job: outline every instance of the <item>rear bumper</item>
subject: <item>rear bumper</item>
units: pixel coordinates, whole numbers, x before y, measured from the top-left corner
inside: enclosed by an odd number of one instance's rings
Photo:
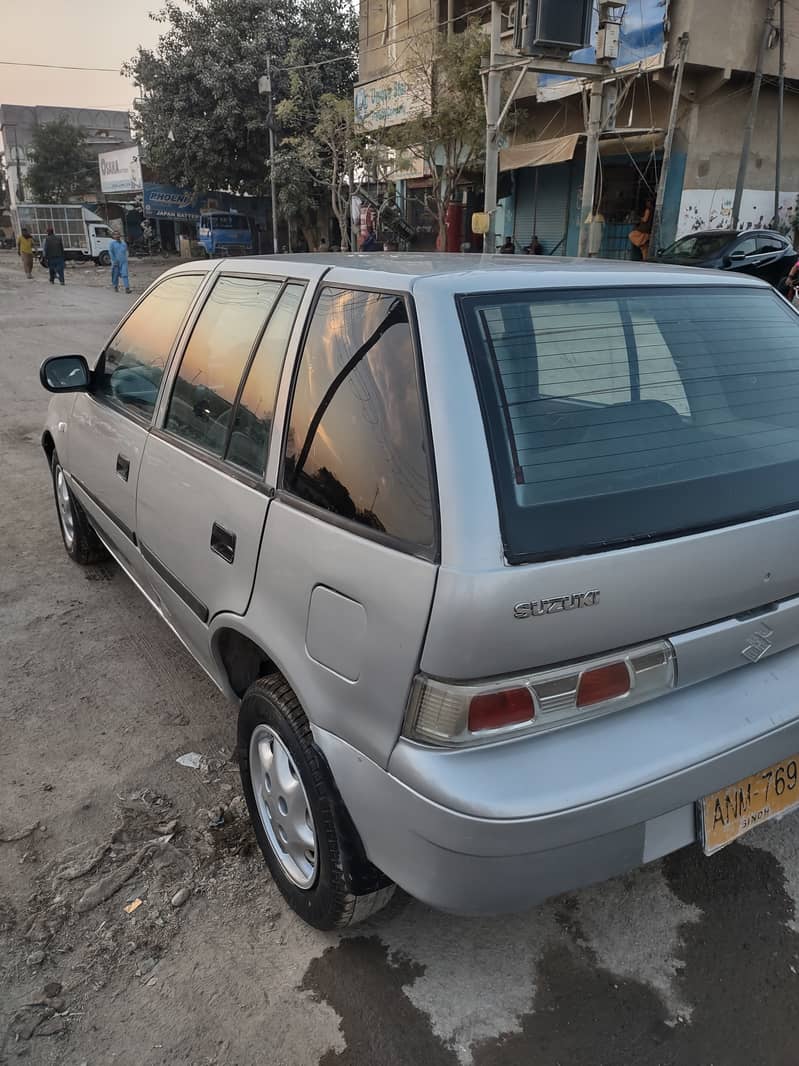
[[[535,738],[463,752],[435,751],[400,740],[386,771],[339,738],[315,729],[316,739],[325,754],[371,860],[410,894],[441,909],[467,914],[489,914],[522,909],[555,894],[619,874],[696,840],[695,802],[703,796],[799,751],[799,649],[639,708]]]

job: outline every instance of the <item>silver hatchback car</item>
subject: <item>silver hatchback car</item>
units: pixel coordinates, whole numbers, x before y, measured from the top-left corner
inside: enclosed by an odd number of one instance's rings
[[[523,908],[552,894],[615,874],[698,840],[708,854],[799,802],[799,317],[771,288],[751,278],[626,263],[446,256],[306,256],[191,263],[166,272],[127,314],[92,368],[80,355],[46,359],[40,380],[54,394],[42,440],[52,473],[61,532],[69,555],[83,565],[112,554],[223,692],[238,705],[238,749],[243,787],[258,840],[275,880],[296,913],[319,928],[339,927],[375,911],[398,885],[436,907],[471,915]]]

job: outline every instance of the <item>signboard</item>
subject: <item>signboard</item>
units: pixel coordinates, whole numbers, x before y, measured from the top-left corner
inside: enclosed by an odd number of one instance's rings
[[[198,221],[200,216],[200,198],[193,189],[153,183],[148,182],[143,188],[143,200],[145,215],[150,218],[159,218],[173,220]]]
[[[657,69],[663,66],[665,58],[665,23],[668,13],[668,0],[640,0],[627,5],[621,25],[619,55],[612,65],[614,69]],[[581,83],[578,79],[556,75],[538,75],[537,100],[541,102],[557,99],[581,91]],[[573,62],[596,63],[596,51],[593,45],[571,53],[569,57]],[[593,43],[598,27],[598,17],[595,10],[592,23],[591,38]]]
[[[100,177],[100,184],[102,192],[107,195],[114,193],[140,193],[143,187],[142,174],[140,160],[140,151],[138,145],[127,148],[101,153],[98,158]]]
[[[428,79],[422,75],[405,72],[381,78],[358,86],[354,89],[354,107],[356,123],[368,130],[375,130],[406,122],[413,118],[431,113],[431,88]]]
[[[430,169],[423,156],[421,148],[416,151],[407,150],[396,152],[386,175],[386,180],[394,182],[422,178],[429,175]]]

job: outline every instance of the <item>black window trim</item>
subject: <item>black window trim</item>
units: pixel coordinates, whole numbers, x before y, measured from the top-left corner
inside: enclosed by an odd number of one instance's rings
[[[403,553],[436,564],[440,563],[441,540],[439,499],[430,415],[416,310],[411,290],[339,281],[327,281],[325,274],[319,280],[306,315],[291,373],[290,385],[286,401],[275,496],[281,502],[339,528]],[[407,314],[421,406],[421,419],[430,488],[432,511],[433,541],[431,545],[425,546],[376,530],[354,520],[345,518],[292,493],[285,485],[285,467],[286,447],[296,386],[312,320],[323,290],[327,289],[364,292],[377,295],[395,296],[403,301]]]
[[[504,452],[508,461],[512,464],[509,444],[497,430],[496,414],[489,410],[479,376],[477,361],[481,354],[476,344],[473,322],[476,316],[467,314],[466,302],[488,297],[499,301],[502,297],[521,298],[523,294],[534,293],[542,297],[564,297],[577,291],[583,298],[621,291],[617,282],[607,285],[581,286],[536,287],[462,292],[455,295],[458,316],[462,330],[482,417],[494,487],[494,504],[498,518],[505,560],[511,566],[585,555],[599,554],[641,545],[672,540],[731,525],[727,521],[628,539],[610,544],[584,545],[579,550],[549,551],[511,550],[512,537],[505,509],[501,502],[506,486],[503,482],[507,475],[499,469],[500,455]],[[774,288],[753,280],[736,284],[710,283],[665,285],[661,282],[645,285],[625,286],[624,293],[649,291],[660,288],[688,288],[692,291],[719,291],[731,293],[741,291],[768,291],[788,315],[799,314]],[[736,518],[735,525],[795,510],[795,505],[778,510],[758,511]]]
[[[146,429],[152,428],[158,415],[167,379],[177,352],[181,349],[185,330],[199,299],[214,271],[187,270],[174,274],[166,275],[158,279],[142,293],[119,322],[109,338],[104,344],[94,368],[93,374],[105,363],[105,354],[109,346],[118,335],[130,317],[155,290],[174,277],[198,277],[202,279],[188,305],[174,337],[166,359],[153,410],[149,417],[144,417],[132,409],[105,395],[97,395],[92,388],[86,394],[98,405],[108,408]]]
[[[219,271],[213,273],[214,280],[192,320],[190,329],[183,338],[179,349],[173,354],[174,371],[167,386],[170,402],[185,354],[198,321],[218,281],[222,278],[234,279],[243,278],[259,281],[274,281],[280,283],[280,288],[248,354],[231,408],[233,413],[226,435],[222,457],[166,429],[169,406],[166,395],[161,396],[155,408],[160,411],[157,425],[151,427],[152,434],[213,467],[262,492],[270,498],[275,495],[274,488],[266,483],[266,469],[272,437],[272,426],[268,438],[263,473],[257,476],[226,457],[239,400],[263,335],[288,285],[293,283],[303,285],[303,292],[297,314],[301,312],[302,299],[310,283],[309,279],[291,276]],[[283,374],[290,344],[286,348],[278,377],[278,385]],[[296,324],[295,318],[292,334]]]

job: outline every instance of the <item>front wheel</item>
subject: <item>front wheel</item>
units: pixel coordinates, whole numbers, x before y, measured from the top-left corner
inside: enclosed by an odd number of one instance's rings
[[[106,250],[101,252],[97,259],[97,264],[102,267],[106,267],[110,265],[111,261],[109,252]]]
[[[71,492],[57,454],[53,452],[51,468],[59,524],[65,549],[71,558],[80,565],[89,565],[100,562],[106,558],[108,554],[104,546],[91,526],[82,508]]]
[[[276,884],[293,910],[311,926],[324,930],[344,927],[368,917],[388,902],[396,887],[368,861],[321,752],[315,745],[308,720],[290,686],[280,674],[255,682],[246,692],[239,711],[238,734],[239,763],[244,793],[257,839]]]

